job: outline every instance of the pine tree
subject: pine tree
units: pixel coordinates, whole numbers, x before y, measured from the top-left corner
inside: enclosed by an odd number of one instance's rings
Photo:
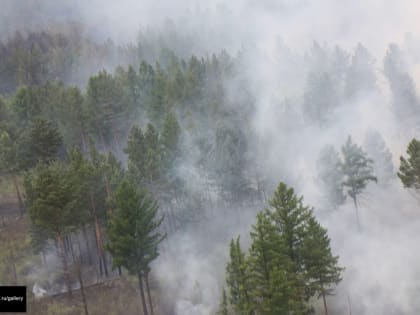
[[[104,148],[110,145],[114,147],[118,145],[117,140],[117,136],[119,133],[120,117],[126,117],[125,112],[127,109],[126,100],[122,86],[109,74],[104,70],[97,75],[90,78],[87,88],[85,100],[85,104],[87,119],[90,129],[91,134],[97,139],[99,140],[100,145]]]
[[[145,179],[151,188],[157,182],[161,179],[161,150],[159,146],[159,134],[152,124],[148,123],[146,129],[144,133],[144,139],[146,151],[145,174]]]
[[[59,149],[62,144],[63,139],[57,127],[53,126],[52,123],[42,119],[36,119],[31,126],[30,135],[31,151],[33,158],[36,162],[48,163],[57,158],[58,153]]]
[[[146,145],[143,133],[139,126],[135,125],[131,128],[127,143],[127,147],[123,150],[128,156],[128,171],[129,175],[136,183],[140,184],[145,182],[146,172],[145,168],[146,160]]]
[[[167,114],[165,119],[162,132],[159,140],[161,148],[160,147],[161,155],[161,163],[162,165],[161,170],[162,174],[162,178],[166,187],[165,191],[170,191],[174,197],[182,188],[182,183],[180,178],[175,174],[174,169],[177,162],[180,157],[181,152],[180,143],[180,127],[175,115],[171,112]]]
[[[354,100],[367,94],[375,91],[376,85],[376,78],[374,70],[374,60],[366,48],[359,43],[356,48],[354,53],[351,59],[351,63],[347,71],[345,81],[345,93],[348,100]]]
[[[304,96],[304,102],[303,106],[304,110],[304,116],[308,122],[317,124],[319,127],[324,128],[331,122],[335,108],[339,105],[339,99],[333,82],[329,74],[325,72],[317,73],[319,72],[310,72],[307,79]]]
[[[216,315],[229,315],[228,306],[228,300],[225,288],[223,288],[222,293],[222,298],[220,303],[218,313],[217,311]]]
[[[158,205],[144,190],[140,190],[131,182],[124,180],[119,186],[115,194],[116,211],[109,223],[108,229],[109,233],[109,237],[108,248],[113,257],[113,266],[124,266],[130,273],[138,277],[142,305],[144,314],[149,314],[146,304],[146,300],[144,292],[143,280],[147,280],[147,276],[150,271],[150,264],[159,254],[158,247],[159,243],[163,240],[163,236],[157,231],[163,219],[157,217]],[[148,293],[150,307],[152,307],[150,296]]]
[[[247,260],[249,279],[250,294],[252,303],[252,308],[259,314],[287,314],[292,311],[290,303],[293,299],[295,288],[290,280],[294,278],[292,267],[293,265],[289,258],[285,255],[286,247],[271,219],[270,214],[266,212],[257,214],[257,223],[253,227],[251,234],[252,242]]]
[[[294,192],[293,188],[289,188],[286,184],[280,183],[277,188],[272,199],[270,200],[269,204],[271,208],[267,210],[275,227],[284,245],[284,254],[290,262],[290,271],[292,275],[289,279],[294,291],[294,297],[290,302],[290,308],[300,314],[309,314],[311,310],[307,303],[311,295],[306,288],[305,269],[302,254],[302,249],[307,222],[312,215],[312,210],[307,206],[303,206],[303,197],[298,197]]]
[[[338,258],[332,255],[329,238],[326,231],[316,220],[311,209],[303,204],[303,197],[298,197],[292,188],[287,187],[284,183],[280,183],[270,203],[271,207],[257,215],[257,223],[252,227],[251,236],[251,245],[247,255],[240,249],[239,238],[230,242],[230,259],[226,271],[226,280],[230,293],[230,303],[238,314],[285,315],[293,314],[306,315],[313,314],[314,310],[309,303],[310,299],[317,294],[324,297],[324,304],[327,313],[325,296],[332,293],[332,286],[340,281],[343,268],[337,266]]]
[[[124,151],[128,156],[128,172],[130,177],[139,185],[146,185],[150,190],[154,190],[157,184],[161,182],[162,168],[162,151],[159,142],[159,134],[150,122],[146,127],[146,131],[144,133],[139,126],[133,126],[130,133],[127,145]]]
[[[225,121],[218,124],[215,134],[215,141],[214,146],[212,149],[212,158],[209,165],[214,171],[213,175],[218,184],[220,185],[221,191],[225,198],[229,201],[236,201],[248,197],[245,193],[247,190],[247,182],[244,175],[244,171],[247,161],[247,143],[245,135],[239,127],[230,126]]]
[[[280,183],[277,188],[272,199],[269,201],[272,220],[274,221],[277,228],[285,243],[287,255],[294,264],[295,272],[300,272],[303,267],[300,255],[300,247],[301,247],[305,230],[305,224],[311,215],[311,209],[308,207],[303,205],[303,197],[298,197],[294,192],[293,188],[289,188],[286,184]]]
[[[323,193],[327,200],[326,204],[328,204],[330,208],[335,209],[341,205],[345,202],[345,197],[342,184],[344,175],[341,168],[341,162],[339,154],[334,148],[333,146],[326,146],[320,153],[317,163],[318,177],[322,184],[322,189]]]
[[[338,256],[333,256],[330,245],[330,240],[325,229],[316,221],[314,217],[310,217],[307,223],[307,227],[301,251],[305,268],[305,278],[309,279],[309,284],[311,292],[317,294],[318,296],[322,296],[323,300],[325,315],[328,315],[328,310],[326,300],[326,295],[332,295],[333,291],[330,287],[337,284],[341,281],[341,274],[344,269],[338,266]]]
[[[86,214],[81,204],[80,192],[77,178],[72,171],[61,162],[53,162],[49,165],[41,164],[39,165],[27,175],[25,182],[25,188],[27,195],[27,201],[31,223],[35,231],[42,231],[39,235],[47,239],[52,239],[57,241],[59,248],[59,252],[62,262],[68,291],[71,295],[70,275],[68,261],[65,251],[64,242],[65,237],[79,228],[86,218]]]
[[[345,144],[342,148],[343,161],[341,165],[345,177],[343,185],[348,188],[347,193],[352,199],[355,205],[357,222],[359,228],[360,230],[360,221],[358,211],[358,206],[357,199],[366,187],[369,181],[377,182],[377,178],[373,174],[373,162],[359,146],[353,143],[350,136],[349,136]]]
[[[12,177],[13,182],[15,189],[19,207],[20,216],[22,216],[25,210],[25,208],[21,191],[19,187],[18,179],[18,175],[22,173],[22,171],[28,169],[31,164],[32,160],[29,149],[28,137],[24,134],[19,134],[17,130],[13,128],[4,128],[0,130],[0,175],[8,175]]]
[[[416,92],[415,83],[410,73],[410,70],[405,61],[406,59],[401,49],[395,44],[390,44],[384,60],[384,76],[388,79],[392,95],[392,107],[398,121],[404,121],[406,131],[417,130],[420,122],[419,117],[419,109],[420,99]]]
[[[160,144],[162,145],[163,149],[164,158],[168,167],[172,166],[171,163],[175,158],[179,156],[180,150],[179,146],[180,144],[180,127],[176,117],[172,112],[167,114],[164,123],[163,128],[160,139]]]
[[[165,98],[164,100],[165,93],[166,79],[167,81],[166,75],[161,66],[157,62],[155,69],[156,69],[154,73],[153,82],[150,95],[150,102],[147,109],[149,119],[153,124],[159,128],[161,128],[164,117],[165,109]]]
[[[367,152],[374,162],[373,168],[376,175],[380,184],[387,185],[395,176],[394,166],[392,159],[392,155],[390,151],[386,145],[385,141],[381,135],[378,131],[371,130],[367,133],[366,137],[365,146]]]
[[[416,139],[412,139],[407,148],[407,153],[408,157],[407,159],[402,156],[400,158],[400,165],[399,170],[397,174],[403,184],[405,188],[412,189],[418,194],[420,191],[420,142]]]
[[[246,266],[245,259],[245,253],[241,250],[239,237],[235,240],[231,239],[230,248],[230,259],[227,265],[226,270],[227,275],[226,280],[227,285],[230,291],[230,304],[234,307],[235,311],[242,315],[252,314],[252,310],[250,309],[249,282],[248,282]]]

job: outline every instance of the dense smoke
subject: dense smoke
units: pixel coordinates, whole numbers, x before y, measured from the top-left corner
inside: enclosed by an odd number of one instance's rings
[[[420,111],[420,32],[420,23],[416,14],[420,9],[416,1],[311,1],[307,0],[287,1],[221,1],[211,4],[194,1],[89,1],[25,1],[17,3],[5,0],[0,15],[1,38],[11,37],[15,31],[41,30],[68,23],[81,23],[87,36],[101,43],[109,37],[118,44],[136,43],[139,38],[150,41],[161,40],[166,47],[183,56],[207,56],[225,49],[235,57],[240,74],[225,86],[231,100],[242,99],[243,88],[248,90],[253,99],[252,120],[241,126],[254,153],[251,165],[257,165],[267,184],[268,199],[277,182],[284,181],[304,197],[305,203],[313,206],[319,219],[329,232],[335,253],[340,256],[340,262],[346,269],[336,296],[329,298],[332,314],[367,314],[371,315],[416,314],[420,312],[420,304],[417,300],[420,276],[420,257],[417,253],[420,225],[417,200],[403,187],[396,175],[400,155],[404,155],[407,143],[420,132],[417,128]],[[212,314],[218,306],[221,290],[224,285],[224,272],[230,239],[240,234],[243,245],[248,245],[249,231],[257,212],[267,205],[223,207],[217,201],[219,192],[213,192],[217,208],[205,206],[205,219],[180,231],[165,241],[160,258],[155,263],[154,275],[159,281],[159,286],[178,315],[197,314]],[[330,144],[339,152],[349,134],[374,160],[379,183],[370,183],[360,202],[362,232],[357,230],[353,205],[349,197],[336,211],[327,208],[317,162],[323,148]],[[191,147],[190,154],[177,169],[191,191],[205,189],[206,172],[196,165],[195,150]],[[385,164],[386,176],[381,173],[382,154],[378,151],[377,140],[389,151],[391,166]],[[189,135],[184,135],[185,148],[193,145]],[[243,109],[239,103],[233,110],[240,116]]]

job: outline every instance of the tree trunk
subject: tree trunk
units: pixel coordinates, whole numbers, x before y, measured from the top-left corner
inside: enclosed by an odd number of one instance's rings
[[[152,302],[150,289],[149,282],[149,272],[147,272],[145,276],[146,291],[147,291],[148,300],[150,308],[151,315],[154,315],[153,303]]]
[[[356,216],[357,224],[359,231],[361,231],[361,225],[359,216],[359,212],[358,205],[356,197],[351,198],[353,199],[355,207],[356,212]]]
[[[81,269],[81,248],[79,238],[77,235],[78,254],[79,257],[77,263],[76,261],[77,267],[77,274],[81,292],[83,305],[84,307],[84,311],[85,315],[89,315],[87,306],[87,302],[85,294],[83,281]],[[75,262],[75,257],[74,252],[72,247],[73,262],[74,260]]]
[[[97,260],[99,268],[99,276],[102,277],[103,272],[102,263],[102,259],[100,257],[100,252],[99,247],[98,240],[96,232],[96,230],[94,231],[95,235],[95,242],[97,254]]]
[[[83,224],[82,231],[82,232],[86,242],[86,247],[88,254],[88,259],[89,265],[92,265],[92,258],[90,246],[89,241],[88,235],[86,230],[86,226],[84,225]]]
[[[82,299],[83,304],[84,308],[84,311],[85,315],[89,315],[88,311],[86,298],[85,294],[83,281],[81,271],[81,266],[80,261],[79,261],[77,269],[78,279],[80,284]]]
[[[328,315],[328,310],[326,300],[325,291],[322,287],[322,293],[324,308],[325,315]]]
[[[68,265],[65,252],[64,246],[64,242],[62,236],[59,234],[57,237],[58,245],[59,243],[60,253],[62,260],[64,271],[64,273],[67,289],[69,296],[72,296],[72,292],[71,287],[69,270],[68,269]]]
[[[21,195],[19,187],[17,181],[16,175],[14,174],[12,174],[12,177],[16,192],[18,200],[19,207],[20,217],[22,217],[24,212],[24,204]]]
[[[105,276],[108,277],[108,267],[107,263],[106,252],[102,250],[102,256],[103,266],[104,268]]]
[[[91,203],[92,215],[94,220],[95,230],[95,234],[97,242],[98,257],[99,261],[100,268],[101,270],[101,264],[103,264],[104,271],[106,276],[108,276],[108,272],[106,264],[106,261],[103,254],[103,249],[102,234],[101,229],[98,218],[96,214],[96,208],[93,195],[94,194],[90,193],[90,199]]]
[[[140,292],[141,300],[143,309],[143,313],[144,315],[148,315],[148,312],[146,302],[144,291],[142,279],[142,277],[140,273],[138,273],[138,277]]]

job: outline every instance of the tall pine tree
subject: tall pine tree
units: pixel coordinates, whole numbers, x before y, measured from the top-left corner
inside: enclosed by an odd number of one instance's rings
[[[124,180],[119,186],[115,194],[116,211],[109,223],[109,237],[108,248],[113,257],[113,262],[114,266],[123,266],[132,274],[138,277],[142,306],[145,315],[149,314],[147,306],[143,281],[146,281],[146,286],[151,314],[153,314],[153,306],[148,284],[148,277],[150,270],[150,263],[159,256],[158,245],[164,238],[158,230],[163,218],[159,218],[157,213],[158,209],[157,203],[143,190],[138,189],[131,181]]]
[[[343,184],[347,189],[347,193],[352,199],[355,206],[357,223],[360,230],[361,227],[358,209],[358,197],[365,189],[369,181],[377,182],[377,178],[373,173],[373,162],[362,149],[359,145],[353,143],[350,135],[342,149],[343,160],[341,166],[345,177]]]

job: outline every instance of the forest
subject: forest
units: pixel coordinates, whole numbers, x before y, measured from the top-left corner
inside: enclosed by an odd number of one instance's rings
[[[0,285],[23,285],[27,286],[27,314],[260,315],[358,314],[381,315],[419,314],[419,257],[416,250],[419,238],[420,154],[420,35],[413,32],[408,13],[403,36],[396,39],[391,31],[369,41],[352,28],[341,36],[313,35],[303,13],[323,13],[333,26],[336,21],[314,4],[240,1],[231,8],[227,3],[201,8],[185,5],[186,11],[180,15],[178,5],[171,14],[157,5],[169,5],[163,0],[135,4],[130,1],[118,9],[107,3],[103,11],[93,12],[89,5],[76,1],[71,9],[64,1],[25,1],[22,5],[6,0],[7,13],[0,14],[0,112]],[[140,29],[129,9],[155,8],[156,22]],[[240,31],[244,25],[235,12],[255,18],[256,30]],[[291,38],[303,36],[293,28],[300,21],[305,43],[296,45]],[[261,21],[281,19],[275,32]],[[115,23],[101,28],[92,26],[97,19]],[[113,14],[122,11],[130,22],[116,21]],[[401,4],[401,13],[417,5],[409,3]],[[322,0],[339,14],[344,14],[329,1]],[[18,14],[26,14],[28,19],[14,22]],[[133,35],[115,36],[130,29]],[[387,11],[377,17],[386,20]]]

